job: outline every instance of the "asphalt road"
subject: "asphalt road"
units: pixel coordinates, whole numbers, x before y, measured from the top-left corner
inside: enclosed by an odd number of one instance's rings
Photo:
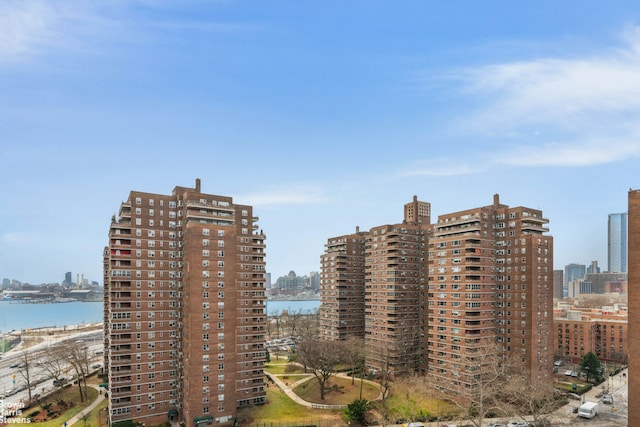
[[[43,350],[53,345],[61,342],[82,340],[86,343],[91,360],[90,366],[102,363],[102,356],[96,355],[96,351],[103,350],[102,331],[86,331],[81,333],[58,336],[46,337],[42,343],[32,346],[26,349],[17,348],[5,353],[0,361],[0,397],[6,403],[17,404],[28,399],[28,392],[26,389],[26,381],[14,365],[20,363],[22,354],[26,351],[31,352]],[[47,393],[54,388],[52,381],[45,373],[36,368],[31,374],[32,394],[42,394]]]

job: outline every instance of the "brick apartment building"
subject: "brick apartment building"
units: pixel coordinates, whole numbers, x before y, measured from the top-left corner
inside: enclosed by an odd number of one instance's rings
[[[356,227],[356,232],[352,234],[328,239],[325,248],[325,252],[321,257],[320,288],[321,302],[319,313],[320,334],[326,339],[335,339],[342,340],[352,337],[364,338],[365,329],[364,324],[365,296],[365,243],[368,232],[361,232]]]
[[[428,240],[427,234],[430,227],[430,203],[420,201],[414,196],[412,202],[404,205],[404,221],[398,224],[373,227],[367,237],[365,251],[365,336],[366,366],[375,373],[395,375],[425,371],[426,329],[426,247]]]
[[[582,309],[570,306],[567,310],[562,309],[554,310],[554,356],[556,360],[560,360],[577,365],[586,353],[592,352],[602,361],[617,363],[625,363],[628,353],[628,316],[625,304],[620,306],[616,305],[611,307],[605,307],[601,309]]]
[[[353,336],[365,338],[367,368],[375,373],[384,370],[394,373],[424,371],[424,355],[426,343],[424,335],[426,308],[426,236],[430,220],[430,204],[420,201],[414,196],[413,200],[404,206],[404,220],[401,224],[379,226],[365,232],[358,229],[352,234],[330,238],[325,246],[325,252],[321,257],[321,280],[320,333],[325,339],[346,339]]]
[[[546,235],[548,222],[539,210],[503,205],[496,194],[493,205],[439,216],[436,224],[430,224],[430,205],[415,198],[405,206],[405,219],[401,224],[378,226],[364,233],[329,239],[322,260],[321,315],[330,318],[355,303],[345,297],[351,288],[361,291],[363,278],[365,304],[364,317],[367,366],[372,370],[388,369],[395,373],[420,371],[429,373],[437,387],[448,393],[470,392],[478,365],[471,355],[481,347],[493,343],[506,354],[517,354],[533,375],[544,377],[550,375],[552,364],[553,238]],[[338,263],[335,248],[340,247],[344,255],[344,244],[348,239],[365,244],[364,259],[365,275],[355,274],[345,262]],[[324,337],[340,340],[349,334],[346,330],[339,332],[338,323],[326,321],[322,324]],[[338,273],[340,277],[354,279],[342,282],[342,293],[333,287]],[[360,331],[355,325],[348,330]],[[349,324],[358,323],[352,317]]]
[[[553,238],[546,235],[548,222],[539,210],[522,207],[511,208],[500,203],[496,194],[492,205],[439,216],[429,242],[428,347],[428,371],[436,386],[446,393],[473,393],[478,362],[473,355],[495,342],[505,355],[519,355],[524,365],[532,374],[543,378],[549,376],[552,366]]]
[[[175,187],[170,195],[131,191],[127,200],[120,205],[119,214],[113,218],[109,230],[109,244],[104,250],[105,366],[109,375],[109,405],[110,421],[134,420],[148,424],[162,424],[170,420],[185,421],[187,425],[233,425],[238,408],[263,403],[266,398],[263,369],[265,358],[265,236],[258,228],[252,207],[234,204],[232,198],[202,193],[198,178],[194,188]]]
[[[629,331],[629,374],[628,405],[628,420],[640,419],[640,317],[638,313],[640,309],[640,189],[629,191],[628,196],[628,275]]]

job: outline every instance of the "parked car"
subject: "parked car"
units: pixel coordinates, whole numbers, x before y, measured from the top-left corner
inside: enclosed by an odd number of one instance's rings
[[[523,421],[510,421],[507,425],[507,427],[528,427],[527,423]]]
[[[610,394],[604,394],[602,398],[602,403],[607,404],[613,404],[613,396]]]
[[[557,366],[562,366],[564,364],[563,360],[558,360],[554,362],[554,365]]]

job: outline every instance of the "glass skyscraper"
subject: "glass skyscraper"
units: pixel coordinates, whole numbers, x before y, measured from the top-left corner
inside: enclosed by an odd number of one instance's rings
[[[582,264],[573,263],[565,266],[564,278],[563,289],[563,296],[568,298],[569,294],[569,285],[572,281],[577,280],[584,279],[586,274],[586,266]]]
[[[627,231],[628,217],[627,213],[618,213],[614,214],[609,214],[608,219],[608,272],[627,272],[627,252],[628,248],[627,237]]]

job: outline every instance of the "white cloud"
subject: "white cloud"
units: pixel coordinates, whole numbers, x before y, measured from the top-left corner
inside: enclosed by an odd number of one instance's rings
[[[13,59],[32,52],[54,37],[52,28],[56,20],[56,12],[44,2],[12,0],[0,2],[0,60]]]
[[[88,47],[98,39],[108,40],[123,34],[122,28],[116,28],[117,21],[108,17],[111,12],[119,9],[122,3],[115,0],[108,6],[89,0],[76,0],[69,2],[60,1],[55,3],[43,0],[6,0],[0,3],[0,62],[13,62],[29,60],[35,56],[55,51],[74,49],[82,49],[86,52],[92,49]]]
[[[466,175],[478,172],[486,168],[481,161],[476,164],[480,165],[474,167],[467,163],[467,161],[463,159],[434,159],[427,164],[419,166],[409,167],[398,174],[401,176],[429,176],[442,177],[460,175]]]
[[[502,155],[498,154],[495,159],[498,163],[516,166],[530,166],[534,167],[541,166],[586,166],[602,164],[625,160],[631,158],[640,157],[640,141],[603,141],[601,142],[566,144],[557,144],[551,143],[540,146],[519,146]]]
[[[234,197],[234,199],[239,203],[255,206],[270,206],[293,205],[316,204],[326,202],[327,198],[323,196],[320,188],[312,185],[293,185],[295,186],[273,188],[267,189],[263,192]]]
[[[22,246],[32,244],[36,240],[34,234],[15,232],[10,233],[2,234],[1,241],[6,244],[13,246]]]
[[[467,102],[471,101],[475,107],[459,116],[453,125],[457,131],[489,139],[503,145],[492,153],[488,152],[485,158],[493,163],[520,166],[586,166],[614,162],[640,156],[640,59],[640,28],[632,27],[623,34],[620,45],[600,53],[565,58],[553,57],[498,63],[472,69],[454,71],[448,75],[462,84],[461,90]]]
[[[490,131],[508,131],[531,125],[548,125],[565,129],[574,129],[589,123],[594,116],[606,118],[610,116],[626,112],[637,113],[640,106],[640,52],[629,47],[613,54],[597,58],[569,59],[542,59],[524,62],[517,62],[492,65],[469,71],[459,76],[467,84],[464,88],[468,95],[478,96],[485,107],[473,114],[467,123],[472,129]]]
[[[139,41],[146,42],[162,34],[172,37],[177,33],[194,31],[199,32],[236,33],[260,30],[258,26],[237,22],[220,22],[192,19],[173,19],[172,8],[181,3],[160,3],[143,0],[111,0],[107,2],[92,0],[80,0],[52,2],[45,0],[3,0],[0,4],[0,62],[14,62],[31,58],[35,55],[54,50],[71,50],[94,54],[104,49],[104,44],[111,43],[130,44]],[[153,9],[157,14],[144,13],[149,9]],[[158,16],[170,16],[168,20]]]

